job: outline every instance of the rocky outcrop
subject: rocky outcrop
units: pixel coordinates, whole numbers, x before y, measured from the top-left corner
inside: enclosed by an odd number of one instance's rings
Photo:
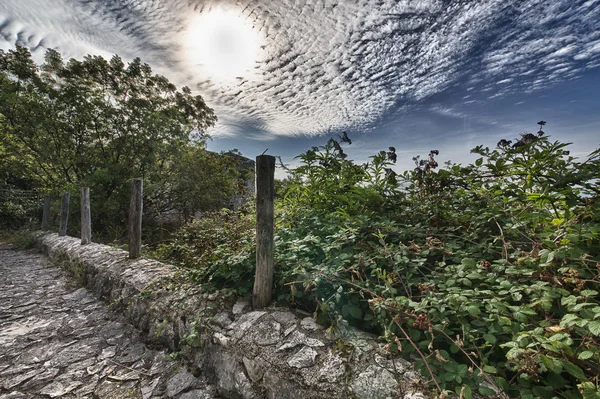
[[[408,362],[400,358],[390,357],[374,336],[348,328],[343,337],[333,336],[313,321],[310,316],[290,309],[274,307],[252,311],[248,301],[241,299],[234,302],[214,293],[209,295],[187,282],[176,268],[153,260],[129,260],[125,251],[98,244],[81,245],[78,239],[50,234],[36,233],[40,248],[55,262],[71,272],[96,295],[124,313],[130,321],[142,331],[148,342],[164,346],[186,358],[192,369],[206,376],[216,387],[219,395],[226,398],[348,398],[381,399],[390,398],[417,399],[426,397],[421,380]]]

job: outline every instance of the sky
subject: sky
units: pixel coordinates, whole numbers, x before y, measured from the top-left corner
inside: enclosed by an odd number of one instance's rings
[[[469,149],[481,144],[492,147],[502,138],[514,140],[521,133],[538,131],[537,121],[546,120],[545,132],[554,140],[573,142],[571,153],[582,158],[600,145],[600,0],[141,0],[0,0],[0,49],[11,49],[17,44],[28,47],[40,62],[46,49],[55,48],[66,58],[79,58],[91,53],[109,58],[116,53],[126,61],[139,57],[178,86],[189,86],[195,94],[201,94],[220,120],[210,131],[209,150],[221,151],[236,148],[250,158],[265,153],[278,156],[291,166],[297,165],[296,155],[346,131],[353,143],[344,150],[356,162],[366,162],[369,156],[394,145],[398,154],[397,171],[412,168],[412,157],[439,150],[438,162],[466,163],[474,159]]]

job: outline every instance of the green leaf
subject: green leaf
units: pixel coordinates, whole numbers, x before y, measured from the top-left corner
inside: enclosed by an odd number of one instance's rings
[[[506,357],[508,359],[514,359],[518,357],[521,354],[525,352],[525,350],[521,348],[512,348],[507,352]]]
[[[583,381],[587,379],[583,371],[576,365],[568,361],[564,360],[563,361],[563,366],[566,371],[574,377],[578,379]]]
[[[579,353],[578,358],[582,360],[585,360],[590,358],[593,357],[594,353],[594,352],[587,350],[585,351],[581,351],[583,352]]]
[[[541,362],[547,369],[551,371],[557,368],[555,364],[552,359],[547,356],[543,354],[539,354],[538,357],[539,360],[541,360]]]
[[[472,305],[470,307],[469,305],[466,309],[471,316],[476,317],[480,315],[481,313],[481,312],[478,306]]]
[[[493,366],[489,365],[485,365],[481,368],[486,372],[491,374],[495,374],[497,373],[497,369]]]
[[[560,326],[569,326],[573,325],[575,320],[579,319],[579,316],[575,314],[574,314],[571,313],[567,314],[561,319]]]
[[[491,344],[495,344],[497,342],[497,338],[494,335],[490,334],[484,334],[483,337],[485,341]]]
[[[545,399],[551,399],[555,396],[553,394],[555,390],[551,387],[543,386],[535,386],[532,388],[532,392],[538,397]]]
[[[597,336],[599,336],[600,334],[600,320],[596,320],[588,323],[588,328],[591,333]]]
[[[465,399],[472,399],[472,392],[471,388],[467,385],[462,386],[464,387],[457,387],[457,394],[463,393]]]
[[[362,319],[362,312],[360,308],[356,306],[349,306],[349,308],[348,310],[351,316],[357,319]]]
[[[478,391],[481,395],[488,396],[495,396],[496,394],[496,392],[495,391],[491,389],[486,387],[480,386],[479,388],[478,386]]]
[[[421,338],[421,333],[419,330],[412,328],[410,329],[409,330],[409,334],[410,338],[414,341],[419,341]]]

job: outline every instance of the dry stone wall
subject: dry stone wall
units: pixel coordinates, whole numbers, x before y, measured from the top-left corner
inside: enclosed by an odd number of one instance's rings
[[[193,370],[206,376],[216,387],[220,397],[236,399],[267,398],[279,399],[292,398],[423,399],[428,397],[420,377],[406,360],[389,356],[374,336],[349,328],[342,337],[333,336],[313,321],[310,315],[289,309],[273,307],[254,311],[245,299],[232,300],[216,293],[208,294],[185,282],[179,270],[172,266],[148,259],[129,260],[126,251],[98,244],[80,245],[80,239],[36,232],[37,242],[43,251],[57,264],[69,271],[96,295],[124,314],[142,332],[148,343],[166,347],[184,357]]]

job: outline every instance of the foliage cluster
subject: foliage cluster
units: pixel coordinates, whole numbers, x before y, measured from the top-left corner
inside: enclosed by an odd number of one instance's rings
[[[468,399],[475,392],[488,396],[534,398],[599,398],[600,358],[600,204],[599,191],[600,149],[581,162],[570,155],[565,143],[551,141],[541,129],[537,134],[526,133],[513,143],[502,139],[495,148],[477,147],[472,151],[480,156],[473,164],[438,166],[436,149],[423,158],[415,157],[415,169],[398,175],[391,169],[397,157],[394,147],[373,156],[370,162],[359,166],[348,159],[341,146],[351,141],[345,136],[299,155],[303,165],[291,171],[285,185],[278,188],[276,239],[276,291],[279,299],[313,310],[316,316],[341,331],[347,323],[378,332],[388,341],[387,349],[417,359],[417,366],[439,392],[453,391]],[[234,227],[186,242],[186,248],[217,240],[245,243],[229,260],[221,247],[214,259],[220,267],[209,269],[211,262],[199,263],[204,279],[241,279],[235,268],[247,273],[253,266],[250,225],[244,238],[235,235],[241,231]]]
[[[21,227],[38,214],[40,202],[38,194],[34,191],[17,189],[12,185],[0,183],[0,229],[13,230]]]
[[[159,246],[153,254],[157,258],[182,267],[190,271],[189,277],[198,282],[207,283],[219,288],[225,287],[233,289],[240,294],[251,292],[253,281],[253,272],[255,265],[255,217],[250,208],[240,212],[224,209],[217,212],[207,212],[200,218],[181,227],[173,236],[169,242]]]
[[[74,200],[81,186],[90,187],[94,234],[120,239],[125,233],[132,178],[144,178],[145,221],[150,222],[155,215],[178,212],[187,220],[197,211],[219,209],[237,189],[237,169],[231,159],[208,153],[204,148],[205,130],[216,122],[216,117],[201,96],[192,94],[187,86],[179,90],[166,78],[153,73],[150,67],[138,58],[126,65],[117,55],[108,60],[98,56],[87,56],[82,60],[64,60],[56,50],[47,50],[42,66],[36,65],[27,49],[18,45],[15,50],[0,51],[0,181],[18,188],[36,188],[58,199],[63,191],[70,191]],[[78,213],[76,208],[70,218],[72,229],[77,227]],[[151,222],[144,227],[156,228]],[[207,170],[215,172],[204,177]]]

